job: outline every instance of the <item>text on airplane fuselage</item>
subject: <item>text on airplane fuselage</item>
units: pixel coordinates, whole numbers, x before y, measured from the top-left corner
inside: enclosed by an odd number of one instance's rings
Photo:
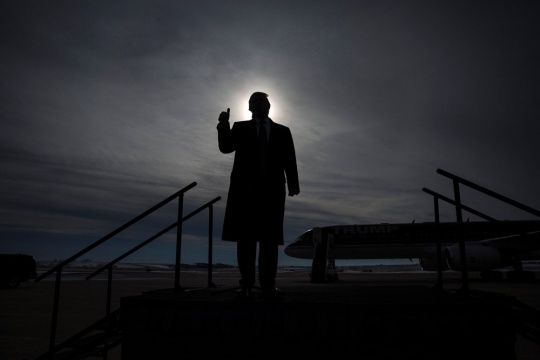
[[[337,226],[333,227],[334,235],[355,235],[378,234],[389,234],[399,229],[399,226],[393,225],[352,225],[348,226]]]

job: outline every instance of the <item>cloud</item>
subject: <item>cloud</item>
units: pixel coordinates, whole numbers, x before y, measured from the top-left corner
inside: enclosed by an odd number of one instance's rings
[[[218,153],[216,128],[218,114],[230,106],[233,121],[245,120],[246,101],[253,91],[268,91],[275,113],[273,119],[290,127],[294,138],[300,175],[301,196],[286,199],[286,241],[316,225],[342,223],[432,221],[432,199],[420,190],[424,186],[451,196],[451,183],[434,172],[439,167],[538,208],[539,204],[536,140],[539,132],[539,56],[535,49],[540,29],[535,17],[536,3],[430,3],[322,1],[271,2],[215,1],[183,2],[95,2],[88,3],[44,4],[40,2],[10,3],[2,15],[0,108],[2,112],[0,139],[2,240],[5,245],[16,231],[19,240],[27,230],[50,242],[52,234],[71,235],[74,242],[95,238],[195,180],[199,185],[185,196],[187,212],[220,195],[223,199],[215,205],[216,238],[219,236],[233,156]],[[495,211],[499,217],[525,217],[465,191],[466,199]],[[202,216],[187,230],[190,236],[204,238],[206,217]],[[444,219],[453,220],[452,208],[446,208]]]

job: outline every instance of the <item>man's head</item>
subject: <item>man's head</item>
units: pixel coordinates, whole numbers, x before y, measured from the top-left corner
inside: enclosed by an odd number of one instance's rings
[[[251,96],[249,100],[249,109],[252,113],[253,117],[261,118],[265,118],[268,116],[270,108],[270,103],[268,99],[268,94],[261,92],[254,92]]]

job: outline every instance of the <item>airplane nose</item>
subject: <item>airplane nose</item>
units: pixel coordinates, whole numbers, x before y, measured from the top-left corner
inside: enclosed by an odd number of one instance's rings
[[[285,247],[284,252],[286,255],[290,256],[290,246],[292,245],[289,245]]]

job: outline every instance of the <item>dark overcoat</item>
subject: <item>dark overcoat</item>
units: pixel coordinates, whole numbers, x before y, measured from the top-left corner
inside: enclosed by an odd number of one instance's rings
[[[283,223],[285,204],[285,188],[287,183],[289,189],[299,189],[299,183],[297,169],[295,150],[291,133],[288,127],[270,121],[270,127],[267,152],[267,166],[266,175],[262,179],[259,169],[259,147],[255,120],[234,122],[232,129],[228,124],[218,125],[218,138],[219,148],[222,153],[236,152],[232,170],[222,233],[222,239],[229,241],[243,241],[247,240],[268,241],[274,241],[281,246],[284,242],[283,235]]]

